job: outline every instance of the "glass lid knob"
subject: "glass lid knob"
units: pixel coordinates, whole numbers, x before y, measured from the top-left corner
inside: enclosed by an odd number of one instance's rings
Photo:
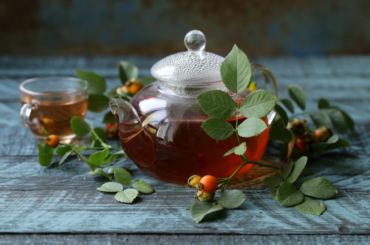
[[[199,51],[203,51],[205,50],[206,42],[206,38],[204,34],[201,31],[197,30],[192,30],[187,33],[184,39],[185,46],[187,47],[188,51],[199,52]]]

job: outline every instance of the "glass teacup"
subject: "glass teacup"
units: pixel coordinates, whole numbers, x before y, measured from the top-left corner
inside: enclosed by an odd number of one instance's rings
[[[65,143],[69,143],[75,136],[70,127],[70,119],[75,116],[84,118],[88,107],[88,83],[80,79],[71,77],[44,77],[28,79],[20,85],[20,98],[22,107],[20,113],[22,124],[30,129],[36,139],[43,141],[47,141],[47,136],[53,134],[59,136],[61,142]]]

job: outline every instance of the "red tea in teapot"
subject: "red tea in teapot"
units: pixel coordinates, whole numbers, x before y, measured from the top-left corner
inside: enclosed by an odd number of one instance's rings
[[[148,124],[143,127],[139,124],[137,125],[129,125],[122,121],[120,127],[120,135],[121,145],[124,150],[129,156],[142,170],[151,175],[170,182],[185,183],[189,177],[194,174],[203,175],[209,174],[218,178],[230,176],[243,162],[240,156],[234,154],[224,157],[225,153],[238,144],[237,138],[235,134],[225,140],[221,141],[213,139],[205,133],[201,126],[204,121],[192,121],[172,121],[162,122],[159,126],[155,126]],[[241,141],[247,143],[247,150],[246,154],[249,160],[254,161],[259,161],[265,151],[267,145],[269,133],[267,128],[263,133],[255,137],[249,138],[240,138]],[[248,171],[254,165],[246,165],[238,174],[237,176],[241,175]],[[236,119],[229,121],[235,128]],[[239,118],[240,124],[245,118]],[[267,125],[267,117],[263,118]]]

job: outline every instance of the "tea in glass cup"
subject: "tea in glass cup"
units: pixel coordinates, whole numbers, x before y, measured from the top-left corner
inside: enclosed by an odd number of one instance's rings
[[[61,142],[69,144],[76,135],[71,131],[70,121],[72,117],[77,116],[84,119],[88,106],[88,83],[80,79],[71,77],[44,77],[42,78],[34,78],[24,81],[20,86],[20,98],[22,107],[20,113],[22,124],[30,129],[36,139],[43,141],[47,141],[47,136],[53,134],[58,136]]]

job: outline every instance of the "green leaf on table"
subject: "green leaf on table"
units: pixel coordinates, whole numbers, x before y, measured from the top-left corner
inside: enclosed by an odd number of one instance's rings
[[[109,154],[109,148],[105,149],[106,150],[96,152],[91,155],[90,154],[89,161],[96,166],[101,167],[103,165],[104,161],[107,157]]]
[[[144,181],[142,180],[137,181],[135,180],[136,181],[132,186],[139,191],[146,194],[150,194],[154,192],[154,189],[148,184]]]
[[[285,143],[289,143],[292,139],[292,134],[290,130],[286,128],[282,119],[280,118],[279,118],[270,125],[269,140],[276,140]]]
[[[55,148],[50,147],[46,142],[43,147],[41,144],[37,143],[38,153],[38,160],[40,165],[44,167],[46,167],[50,165],[52,161],[54,153]]]
[[[272,198],[277,201],[277,189],[271,189],[270,193]]]
[[[325,212],[326,208],[325,204],[323,203],[321,203],[311,198],[306,196],[305,199],[305,201],[301,204],[296,206],[297,209],[302,212],[319,216],[320,215]]]
[[[107,137],[105,132],[103,128],[97,127],[98,128],[94,128],[95,133],[96,133],[101,140],[105,143],[107,142]],[[98,139],[94,134],[91,134],[90,137],[90,141],[91,147],[101,147],[102,145],[100,141]]]
[[[342,111],[341,112],[343,115],[345,119],[347,126],[352,132],[353,133],[355,133],[354,123],[355,125],[354,121],[346,112]]]
[[[131,185],[132,179],[131,174],[126,170],[122,168],[115,168],[114,171],[114,176],[118,182],[122,184],[122,185],[129,186]]]
[[[232,92],[236,93],[240,93],[248,87],[252,73],[251,66],[247,57],[243,51],[239,49],[235,44],[232,50],[226,57],[222,63],[221,68],[221,74],[222,80],[226,87]]]
[[[305,156],[303,156],[296,161],[293,166],[293,169],[290,174],[287,178],[287,181],[291,183],[294,183],[298,178],[302,172],[306,165],[308,158]]]
[[[285,181],[291,173],[293,168],[294,162],[291,160],[287,166],[286,166],[282,172],[282,177]]]
[[[226,119],[230,118],[235,115],[236,111],[236,106],[234,101],[230,96],[230,95],[225,92],[218,90],[214,90],[203,93],[197,97],[197,100],[204,111],[205,113],[211,117],[215,118]]]
[[[98,170],[88,172],[88,174],[92,176],[100,175],[104,172],[103,171],[102,169],[96,169]]]
[[[327,141],[328,142],[323,142],[313,143],[311,146],[312,149],[316,152],[320,152],[325,150],[330,144],[334,144],[334,143],[338,142],[339,138],[338,135],[334,135],[330,137]]]
[[[102,186],[97,188],[97,190],[104,192],[119,192],[123,190],[123,186],[121,184],[114,182],[108,182],[102,185]]]
[[[325,112],[329,116],[331,123],[335,129],[339,134],[346,134],[347,132],[347,123],[345,118],[342,112],[338,110],[330,110]]]
[[[195,202],[191,207],[191,211],[190,209],[191,215],[193,220],[198,223],[201,222],[204,217],[209,214],[212,213],[222,210],[224,208],[220,205],[214,205],[208,202]]]
[[[91,94],[93,95],[89,95],[88,104],[88,110],[94,112],[101,112],[106,109],[108,108],[110,99],[106,96],[102,94]]]
[[[95,171],[95,167],[96,168],[94,164],[89,161],[89,160],[76,150],[73,150],[74,153],[88,165],[92,171]]]
[[[277,199],[281,206],[295,206],[302,203],[304,200],[304,195],[300,192],[302,191],[297,190],[291,183],[287,182],[283,182],[279,187],[277,191]]]
[[[68,157],[72,152],[72,149],[71,151],[67,151],[61,158],[59,162],[59,167],[62,163],[63,165],[63,163]]]
[[[292,113],[294,113],[294,107],[292,102],[288,99],[280,99],[279,101]]]
[[[75,69],[75,71],[77,75],[77,77],[88,82],[89,84],[89,86],[88,91],[89,95],[98,94],[102,94],[105,92],[106,88],[106,82],[104,78],[97,74],[93,72],[86,71],[77,69]]]
[[[250,117],[243,121],[238,127],[238,132],[239,136],[243,137],[247,137],[247,138],[256,136],[260,134],[267,129],[267,127],[266,123],[262,120],[258,118],[254,117]]]
[[[301,185],[300,191],[306,195],[322,199],[329,199],[337,195],[338,191],[336,188],[330,181],[323,177],[318,177],[306,181]]]
[[[274,176],[272,177],[267,177],[263,180],[264,186],[265,184],[268,188],[269,187],[273,188],[278,186],[284,181],[279,177]]]
[[[103,122],[105,124],[112,124],[116,123],[115,117],[111,111],[109,111],[104,115]]]
[[[344,147],[348,147],[352,145],[346,140],[344,139],[338,139],[338,141],[332,144],[330,144],[324,149],[326,150],[330,150]]]
[[[191,210],[192,206],[197,202],[194,202],[192,203],[186,207],[186,210]]]
[[[146,76],[148,77],[144,77],[141,79],[141,83],[142,83],[144,87],[152,83],[156,82],[156,79],[155,78],[151,76]]]
[[[313,122],[316,127],[319,128],[321,126],[328,126],[328,122],[326,118],[325,113],[321,111],[316,111],[312,112],[309,112],[307,113]]]
[[[62,157],[63,155],[64,157],[65,153],[67,153],[67,152],[72,150],[72,147],[69,145],[62,145],[58,146],[58,147],[56,151],[57,154]]]
[[[254,117],[261,118],[267,116],[274,108],[277,101],[277,98],[269,92],[265,90],[257,90],[248,95],[243,101],[240,108],[240,113],[246,117],[247,118]]]
[[[232,154],[232,152],[233,154],[236,147],[234,147],[228,151],[224,154],[224,157]]]
[[[120,61],[118,64],[118,70],[120,79],[123,85],[130,79],[133,78],[138,78],[138,72],[139,72],[138,68],[134,65],[126,61]]]
[[[234,133],[234,129],[232,125],[228,122],[218,118],[210,118],[205,121],[201,126],[208,135],[212,138],[218,140],[223,140],[228,138]]]
[[[246,143],[244,142],[239,145],[240,146],[235,147],[234,152],[236,155],[244,155],[247,149]]]
[[[318,102],[318,108],[321,109],[325,109],[330,108],[330,106],[329,102],[325,99],[321,98]]]
[[[115,199],[119,202],[128,203],[132,203],[137,196],[138,196],[139,192],[137,190],[133,189],[126,189],[126,190],[118,192],[117,193],[115,196]]]
[[[288,93],[292,100],[303,110],[305,110],[306,104],[306,99],[305,94],[302,88],[296,85],[289,85],[288,88]]]
[[[284,159],[288,157],[288,143],[283,143],[280,149],[278,157],[280,159]]]
[[[227,209],[233,209],[237,208],[243,204],[248,198],[242,191],[238,190],[230,190],[232,191],[227,191],[221,194],[221,195],[217,201],[218,204]]]
[[[283,121],[285,125],[288,125],[288,117],[286,111],[278,104],[276,104],[274,110],[275,108],[275,110]]]
[[[73,132],[74,133],[78,136],[84,136],[89,133],[91,129],[90,128],[89,126],[84,120],[77,116],[73,116],[70,122],[71,124],[71,128]]]

